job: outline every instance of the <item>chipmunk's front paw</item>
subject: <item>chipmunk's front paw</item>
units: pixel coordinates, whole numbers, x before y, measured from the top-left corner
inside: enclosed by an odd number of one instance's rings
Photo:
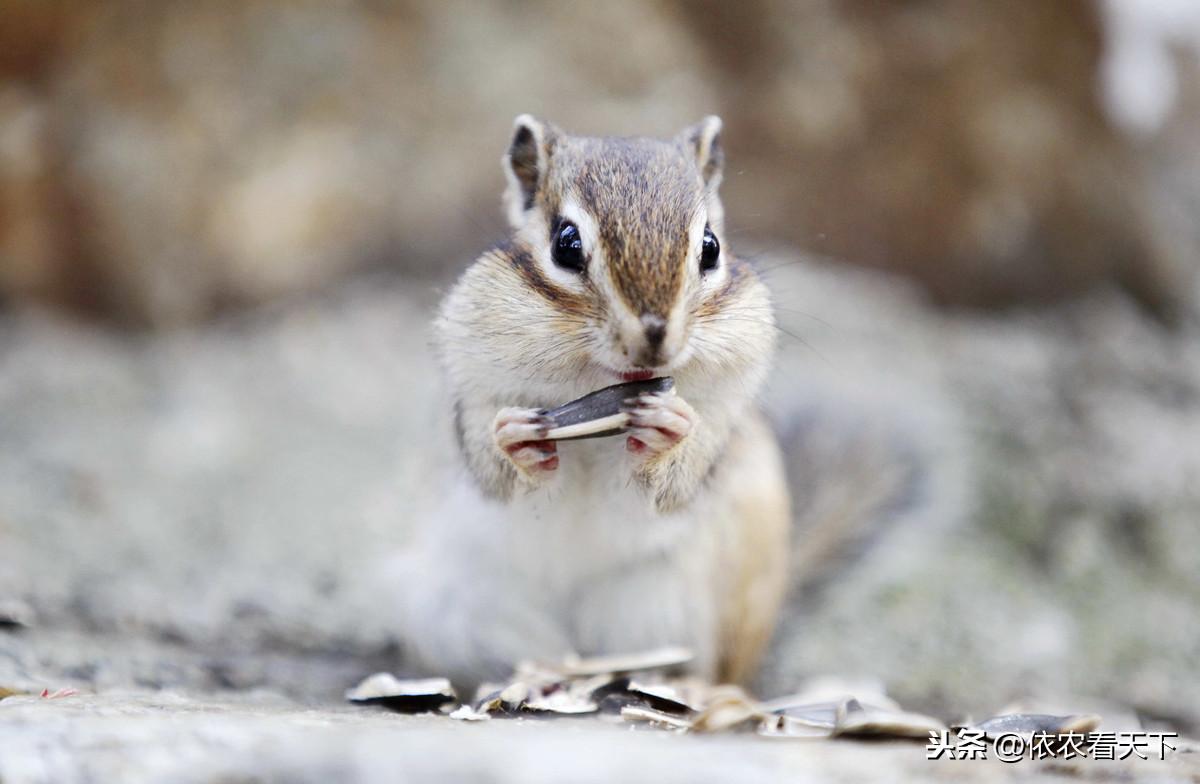
[[[538,409],[509,407],[500,410],[493,421],[494,443],[527,483],[536,485],[548,478],[558,467],[559,459],[555,442],[544,439],[554,423]]]
[[[629,451],[644,458],[648,461],[666,452],[675,446],[689,434],[697,417],[695,410],[682,398],[673,392],[663,393],[648,393],[626,400],[622,410],[631,417],[626,444]]]

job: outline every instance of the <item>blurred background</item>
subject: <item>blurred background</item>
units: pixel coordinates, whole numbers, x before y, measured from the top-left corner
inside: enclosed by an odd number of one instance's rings
[[[404,671],[404,643],[376,568],[430,512],[453,451],[426,325],[440,292],[483,249],[503,236],[501,159],[515,114],[531,111],[577,133],[669,135],[709,112],[725,119],[727,247],[756,261],[775,294],[782,329],[780,362],[764,401],[786,445],[796,502],[796,588],[757,690],[771,697],[814,675],[879,678],[904,704],[952,715],[985,714],[1018,697],[1100,699],[1193,732],[1200,724],[1200,6],[1190,0],[686,2],[95,2],[0,1],[0,607],[30,628],[1,638],[0,685],[277,690],[303,700],[325,699],[374,666]]]

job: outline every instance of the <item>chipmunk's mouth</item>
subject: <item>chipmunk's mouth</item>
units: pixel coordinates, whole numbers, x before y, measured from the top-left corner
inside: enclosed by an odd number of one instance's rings
[[[645,381],[653,378],[670,375],[687,363],[691,354],[690,350],[685,350],[681,355],[675,358],[670,362],[654,368],[648,368],[636,367],[624,369],[618,369],[606,363],[594,363],[595,367],[602,368],[604,372],[619,379],[623,382]]]
[[[624,383],[644,381],[659,377],[675,374],[691,361],[693,354],[691,345],[686,345],[683,350],[668,361],[652,367],[648,367],[633,365],[626,365],[616,357],[592,357],[590,365],[595,369],[601,371],[604,375],[618,379]]]
[[[596,362],[594,366],[603,370],[605,374],[616,378],[623,382],[644,381],[664,374],[661,369],[655,370],[656,369],[640,368],[618,369],[606,363]]]
[[[666,371],[660,367],[656,369],[652,367],[625,367],[619,370],[604,361],[593,361],[592,366],[603,373],[606,377],[614,378],[623,383],[628,383],[632,381],[644,381],[661,376],[666,376]]]
[[[648,380],[655,377],[656,371],[648,369],[643,370],[639,370],[620,372],[617,373],[623,382],[631,382]]]

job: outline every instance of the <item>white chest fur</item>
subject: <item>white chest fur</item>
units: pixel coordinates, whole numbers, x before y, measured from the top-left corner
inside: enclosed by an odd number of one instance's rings
[[[516,660],[579,653],[632,651],[668,644],[686,645],[696,650],[701,671],[715,667],[715,623],[709,591],[711,538],[702,536],[704,493],[685,511],[667,516],[656,513],[643,490],[631,482],[623,438],[560,443],[560,474],[550,484],[504,503],[483,498],[472,482],[464,478],[449,499],[440,525],[430,526],[407,560],[404,593],[409,634],[427,661],[451,665],[463,681],[492,676]]]

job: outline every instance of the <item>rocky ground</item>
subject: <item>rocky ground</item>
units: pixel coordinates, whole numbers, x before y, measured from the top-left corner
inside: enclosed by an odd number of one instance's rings
[[[36,310],[11,310],[0,321],[0,596],[25,603],[35,613],[28,629],[0,631],[0,687],[31,693],[75,687],[80,695],[50,700],[18,695],[0,700],[0,781],[375,780],[404,770],[417,779],[554,780],[567,764],[584,780],[829,779],[967,777],[1074,774],[1095,779],[1198,780],[1195,762],[1064,765],[925,762],[922,745],[780,742],[750,737],[695,738],[620,729],[598,722],[498,722],[466,727],[438,718],[404,718],[343,705],[341,690],[379,668],[405,673],[403,633],[390,622],[385,563],[434,505],[439,475],[452,466],[447,421],[425,340],[428,306],[439,283],[376,275],[331,292],[226,318],[211,326],[147,336],[111,333]],[[1030,698],[1194,736],[1200,724],[1200,584],[1193,555],[1200,549],[1200,343],[1193,320],[1165,329],[1118,293],[1102,293],[1059,308],[987,317],[939,313],[891,279],[779,254],[759,262],[776,293],[782,325],[779,367],[764,401],[787,447],[797,501],[797,590],[756,690],[773,697],[818,674],[877,679],[903,704],[948,719],[989,715],[1014,699]]]
[[[1200,754],[1175,754],[1167,760],[1065,761],[928,760],[920,742],[789,741],[743,736],[682,736],[655,729],[634,730],[593,719],[505,720],[468,724],[441,717],[412,717],[337,706],[310,707],[267,694],[221,695],[125,690],[49,701],[26,697],[8,698],[0,709],[0,729],[6,738],[0,773],[5,782],[236,782],[423,781],[538,782],[794,782],[929,781],[988,782],[1018,778],[1024,781],[1122,781],[1195,782],[1200,775]]]
[[[439,715],[410,716],[346,704],[330,689],[363,663],[353,658],[263,651],[232,651],[124,635],[28,630],[0,636],[0,653],[10,674],[15,663],[59,682],[93,682],[95,686],[67,696],[15,695],[0,700],[0,780],[8,784],[97,782],[343,782],[428,781],[532,782],[575,781],[723,782],[956,781],[1045,780],[1189,782],[1200,780],[1200,745],[1182,738],[1164,760],[1153,748],[1124,760],[1073,759],[1002,762],[992,756],[983,760],[929,759],[921,741],[809,740],[759,737],[752,734],[686,735],[599,718],[506,719],[464,723]],[[238,685],[248,672],[257,672],[252,689]]]

